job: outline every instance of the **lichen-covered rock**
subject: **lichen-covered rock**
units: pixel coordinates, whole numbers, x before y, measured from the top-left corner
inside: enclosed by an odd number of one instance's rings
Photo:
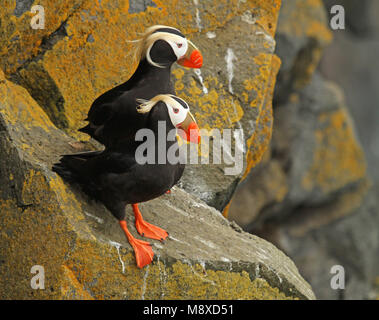
[[[241,184],[231,203],[228,218],[237,222],[247,230],[274,243],[291,257],[312,286],[317,296],[322,299],[359,299],[368,298],[370,289],[377,274],[379,244],[377,227],[378,215],[376,195],[371,187],[366,170],[365,156],[356,133],[355,127],[347,108],[342,90],[335,84],[326,80],[315,70],[325,45],[332,39],[321,1],[301,1],[291,0],[283,3],[280,15],[277,33],[277,52],[282,61],[282,67],[275,90],[273,136],[271,145],[262,162],[253,169],[245,184]],[[345,290],[333,290],[330,285],[331,269],[335,265],[344,266],[346,278]]]
[[[55,127],[43,111],[24,89],[6,80],[0,72],[0,213],[0,299],[206,299],[314,299],[312,290],[299,274],[294,264],[281,252],[268,242],[246,233],[226,220],[220,213],[193,196],[176,187],[171,194],[141,205],[144,215],[148,221],[161,225],[171,233],[165,244],[152,240],[155,256],[153,263],[141,270],[136,267],[133,253],[115,219],[103,206],[89,201],[80,191],[67,185],[50,169],[61,153],[73,151],[74,140]],[[35,265],[43,266],[45,271],[45,290],[35,290],[30,287],[31,269]],[[136,234],[129,210],[128,221],[132,232]]]
[[[253,170],[250,178],[240,188],[234,197],[230,208],[229,219],[234,220],[248,230],[274,243],[291,257],[314,289],[317,296],[323,299],[358,299],[367,298],[374,278],[377,274],[379,244],[377,229],[378,219],[376,199],[366,176],[364,155],[355,135],[354,128],[343,102],[341,92],[336,86],[316,76],[309,86],[290,99],[291,103],[276,108],[274,113],[275,123],[271,157]],[[335,265],[342,265],[345,269],[346,279],[346,288],[342,294],[330,288],[331,268]]]
[[[348,106],[354,120],[358,135],[364,149],[367,162],[367,169],[368,175],[373,184],[364,202],[363,207],[356,210],[355,227],[359,233],[354,238],[365,245],[354,247],[362,251],[361,255],[366,258],[361,260],[364,272],[359,273],[359,277],[366,276],[363,282],[356,276],[358,269],[354,273],[353,281],[361,286],[355,286],[354,296],[368,297],[367,288],[371,283],[369,270],[375,270],[376,278],[379,273],[379,248],[372,255],[370,248],[375,248],[374,244],[367,247],[368,239],[374,239],[379,244],[379,230],[376,222],[379,215],[379,164],[379,126],[379,110],[376,105],[379,100],[379,93],[377,89],[379,63],[375,55],[379,50],[379,22],[376,16],[379,11],[379,2],[366,0],[358,2],[348,0],[344,1],[346,30],[342,32],[334,31],[334,39],[331,45],[327,47],[321,61],[320,70],[325,77],[334,81],[344,89]],[[372,209],[370,216],[371,223],[366,223],[364,216],[366,203],[371,203]],[[324,0],[328,13],[336,2]],[[352,289],[344,297],[352,296]],[[368,294],[370,298],[376,297],[372,292]],[[356,39],[360,40],[358,46]]]
[[[323,202],[334,193],[360,183],[366,176],[366,166],[363,152],[355,134],[355,130],[349,114],[344,104],[343,95],[337,86],[324,80],[316,75],[311,84],[302,91],[292,96],[289,104],[277,110],[278,127],[281,133],[277,138],[279,153],[286,154],[291,165],[288,174],[291,192],[287,195],[296,203],[306,202],[315,204]],[[289,150],[280,149],[284,144],[289,142],[290,146]]]
[[[96,97],[108,89],[127,80],[136,67],[135,46],[133,42],[145,28],[154,24],[164,24],[177,27],[199,47],[204,56],[204,67],[199,71],[185,70],[180,67],[175,67],[173,79],[177,94],[189,102],[201,127],[207,129],[242,129],[244,134],[231,144],[243,149],[243,161],[237,174],[225,176],[223,170],[226,166],[224,162],[219,165],[189,168],[183,180],[183,187],[219,210],[225,208],[240,178],[246,175],[260,160],[268,145],[271,136],[272,120],[271,106],[273,90],[280,61],[274,54],[275,44],[274,37],[281,0],[224,1],[209,0],[196,2],[191,0],[149,1],[142,2],[124,0],[76,1],[64,6],[60,1],[45,0],[40,3],[47,8],[62,13],[56,22],[46,21],[47,29],[39,33],[33,30],[31,36],[27,35],[25,27],[31,14],[26,10],[19,18],[14,16],[15,0],[10,1],[2,19],[6,25],[12,26],[2,40],[6,47],[17,48],[0,52],[0,62],[7,76],[23,86],[46,112],[55,125],[77,138],[86,140],[88,136],[78,133],[77,129],[81,127],[92,102]],[[192,180],[194,169],[200,179],[195,184]],[[10,38],[15,38],[11,46],[8,42]],[[16,9],[18,16],[24,10]],[[186,177],[191,176],[191,184]]]
[[[288,99],[291,92],[302,88],[309,83],[321,57],[323,49],[332,41],[332,34],[328,27],[328,18],[324,8],[322,0],[289,0],[283,2],[280,13],[277,32],[275,38],[277,42],[276,52],[282,60],[282,66],[279,73],[275,93],[275,100],[279,103],[285,103]]]
[[[44,53],[51,48],[55,42],[65,36],[64,27],[65,23],[76,9],[77,10],[86,0],[74,0],[70,1],[60,0],[56,1],[46,0],[41,0],[37,2],[33,0],[4,0],[1,5],[2,9],[0,13],[1,30],[0,37],[0,67],[8,76],[17,72],[21,68],[34,60],[36,61],[43,57]],[[44,29],[35,29],[31,28],[31,20],[35,14],[30,11],[34,4],[42,6],[46,8]]]
[[[320,205],[335,198],[337,194],[353,189],[361,190],[362,183],[367,186],[365,157],[356,136],[350,116],[344,104],[343,95],[339,88],[334,84],[324,80],[317,74],[308,86],[292,95],[288,103],[275,109],[274,115],[276,119],[272,145],[273,157],[270,161],[261,165],[249,183],[250,188],[258,189],[252,198],[257,200],[253,210],[246,214],[234,212],[229,217],[244,225],[257,224],[259,220],[277,215],[282,220],[301,204],[312,206]],[[237,195],[236,203],[242,202],[243,193]],[[353,207],[352,202],[346,205],[346,213]],[[250,193],[249,188],[246,188],[246,193]],[[329,218],[335,216],[330,213]]]

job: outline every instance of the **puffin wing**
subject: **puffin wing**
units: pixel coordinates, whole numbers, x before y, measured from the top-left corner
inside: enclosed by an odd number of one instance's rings
[[[107,121],[111,118],[115,111],[116,106],[114,103],[124,92],[128,91],[132,88],[135,83],[134,76],[126,82],[111,89],[99,96],[92,104],[85,120],[89,122],[89,124],[78,130],[89,135],[96,140],[103,143],[102,130]]]

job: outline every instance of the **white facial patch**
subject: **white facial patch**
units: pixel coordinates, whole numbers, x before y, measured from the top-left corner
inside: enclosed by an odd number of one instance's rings
[[[188,47],[188,43],[186,39],[184,38],[178,37],[178,41],[166,40],[169,43],[173,50],[177,58],[178,59],[182,58],[187,53]]]
[[[189,108],[184,108],[181,104],[177,102],[172,99],[173,100],[169,102],[171,103],[166,103],[166,107],[167,106],[170,119],[173,125],[176,127],[182,123],[183,123],[187,116],[189,111]]]
[[[140,104],[137,107],[137,113],[146,113],[150,112],[153,107],[160,101],[164,102],[167,108],[171,122],[176,127],[184,122],[190,110],[188,104],[181,99],[172,95],[165,94],[163,95],[158,95],[150,100],[136,99],[136,102]],[[177,101],[180,100],[181,102]]]

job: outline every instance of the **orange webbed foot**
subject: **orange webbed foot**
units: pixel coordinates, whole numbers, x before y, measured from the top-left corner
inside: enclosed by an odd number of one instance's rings
[[[162,241],[166,239],[168,237],[168,233],[164,230],[147,222],[143,220],[136,220],[136,228],[140,235],[148,238]]]
[[[133,248],[135,253],[136,261],[138,267],[141,268],[149,264],[153,261],[154,253],[152,249],[151,244],[145,241],[135,239],[129,244],[131,244]]]
[[[141,268],[149,264],[153,261],[154,253],[152,249],[151,244],[148,242],[144,241],[134,238],[127,228],[126,221],[123,220],[119,222],[119,223],[135,253],[136,261],[138,267]]]
[[[149,238],[162,241],[166,239],[168,237],[168,233],[164,230],[143,220],[142,216],[137,204],[133,204],[133,210],[135,214],[135,220],[136,228],[140,235]]]

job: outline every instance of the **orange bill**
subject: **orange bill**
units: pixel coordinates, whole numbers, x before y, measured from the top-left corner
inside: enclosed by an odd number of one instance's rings
[[[189,142],[199,144],[201,140],[199,128],[193,116],[189,111],[188,114],[184,122],[179,125],[178,128],[183,130],[179,130],[179,135],[184,139]]]
[[[189,44],[186,54],[177,61],[178,63],[179,64],[185,67],[192,68],[201,68],[203,64],[203,57],[201,53],[192,42],[188,40],[188,44]]]

